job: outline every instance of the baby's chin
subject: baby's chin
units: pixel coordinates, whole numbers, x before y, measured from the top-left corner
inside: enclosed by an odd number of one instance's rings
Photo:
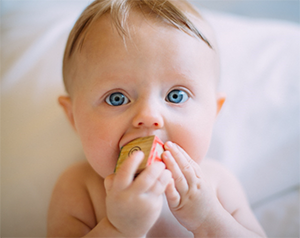
[[[88,163],[89,163],[92,168],[100,177],[105,178],[109,175],[113,174],[114,172],[118,157],[118,154],[114,155],[116,156],[110,156],[110,158],[108,158],[104,159],[103,156],[106,156],[102,154],[102,159],[97,159],[87,158]]]
[[[104,179],[108,176],[114,173],[115,167],[116,166],[111,167],[113,166],[105,167],[104,169],[104,165],[102,168],[92,166],[92,167],[97,174],[102,178]]]

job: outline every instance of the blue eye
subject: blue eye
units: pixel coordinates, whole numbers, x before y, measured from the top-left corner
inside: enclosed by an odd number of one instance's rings
[[[122,93],[118,92],[114,92],[116,93],[113,93],[106,97],[105,101],[110,105],[114,106],[118,106],[123,105],[129,103],[129,99]]]
[[[177,90],[173,90],[167,95],[166,100],[169,102],[178,104],[180,103],[184,103],[189,97],[187,93],[181,90],[175,89]]]

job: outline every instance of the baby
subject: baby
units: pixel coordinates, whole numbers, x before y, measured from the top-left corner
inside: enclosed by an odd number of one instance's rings
[[[219,73],[219,60],[217,46],[211,29],[198,12],[187,1],[155,0],[96,0],[84,10],[70,34],[65,51],[63,66],[63,78],[68,96],[61,96],[58,101],[64,109],[71,124],[81,140],[87,161],[72,166],[59,179],[53,193],[48,214],[48,237],[265,237],[264,233],[254,216],[240,185],[235,177],[215,162],[204,158],[208,149],[215,120],[225,100],[224,95],[217,92]],[[121,148],[132,140],[154,134],[163,141],[165,150],[161,157],[163,162],[152,163],[135,178],[135,173],[144,156],[141,151],[135,152],[125,160],[116,173],[114,171]]]

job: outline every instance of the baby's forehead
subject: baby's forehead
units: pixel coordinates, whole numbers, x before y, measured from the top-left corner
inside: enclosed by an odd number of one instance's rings
[[[209,40],[208,37],[212,39],[211,30],[207,23],[196,9],[186,1],[170,1],[166,0],[161,7],[157,7],[156,1],[142,2],[128,1],[128,10],[115,10],[116,7],[109,9],[106,11],[100,11],[101,7],[96,5],[93,7],[96,9],[94,14],[90,13],[86,9],[74,26],[70,35],[66,49],[66,58],[70,56],[84,45],[85,39],[91,29],[96,25],[99,30],[104,30],[110,28],[117,31],[118,33],[123,39],[130,39],[131,32],[135,30],[134,28],[143,24],[140,23],[146,22],[153,27],[169,27],[176,28],[187,34],[205,42],[210,48],[214,48],[210,42],[214,39]],[[110,3],[113,7],[113,1]],[[104,24],[99,24],[99,22]]]
[[[201,44],[206,44],[206,47],[215,52],[215,41],[212,29],[210,27],[204,20],[194,16],[190,15],[189,17],[193,19],[195,26],[199,28],[207,40],[208,44],[194,36],[177,28],[169,22],[164,19],[155,17],[157,16],[153,14],[144,15],[146,14],[139,11],[132,11],[126,20],[126,25],[124,25],[125,34],[123,36],[114,24],[114,22],[110,14],[104,14],[99,18],[90,26],[89,30],[86,34],[84,41],[82,45],[81,51],[85,51],[88,46],[93,48],[98,46],[99,42],[110,44],[113,44],[117,42],[123,45],[125,48],[131,45],[136,43],[135,41],[143,40],[143,38],[147,38],[155,36],[160,36],[164,37],[166,31],[171,32],[180,32],[180,34],[172,34],[172,41],[176,41],[176,37],[180,35],[188,36],[193,38],[197,40]],[[169,41],[170,39],[166,37],[166,41]],[[118,39],[113,41],[112,39]]]
[[[146,79],[145,75],[159,77],[166,79],[195,79],[200,74],[208,74],[211,78],[212,67],[211,67],[215,51],[209,47],[202,41],[164,22],[159,22],[146,19],[141,15],[131,15],[128,20],[130,24],[129,37],[125,39],[125,42],[111,23],[110,16],[106,15],[95,22],[86,37],[85,42],[80,52],[76,53],[77,63],[77,71],[83,78],[87,79],[91,74],[96,75],[98,80],[102,80],[118,83],[120,79],[128,81],[134,78],[142,78]],[[137,74],[141,71],[143,75]]]
[[[164,46],[168,47],[173,46],[175,52],[177,50],[178,46],[186,43],[186,47],[196,47],[198,51],[201,50],[201,54],[215,53],[215,50],[210,47],[203,41],[175,27],[162,19],[158,19],[153,16],[148,16],[137,11],[130,14],[131,15],[127,18],[126,33],[126,37],[122,37],[114,25],[110,14],[106,14],[102,16],[93,23],[86,34],[84,42],[80,51],[75,53],[76,57],[86,58],[88,60],[93,59],[93,56],[98,57],[102,55],[107,55],[107,51],[113,55],[118,56],[125,51],[131,54],[136,53],[136,56],[139,57],[139,47],[149,39],[153,39],[148,46],[149,50],[154,44],[158,48]],[[202,20],[198,20],[196,24],[201,27],[201,28],[211,42],[215,42],[212,38],[208,24]],[[203,46],[200,48],[197,46],[199,45]],[[98,52],[97,56],[94,55]]]
[[[100,42],[107,44],[121,44],[125,47],[135,44],[138,39],[134,37],[138,31],[141,40],[144,38],[151,37],[150,33],[154,31],[156,35],[164,35],[163,32],[167,30],[176,31],[183,35],[191,37],[198,40],[199,44],[206,44],[206,48],[209,49],[211,53],[216,54],[217,47],[215,42],[215,38],[212,30],[208,23],[195,11],[188,10],[184,12],[185,16],[192,24],[192,28],[186,28],[178,27],[169,20],[154,13],[151,9],[147,8],[144,9],[132,8],[128,13],[127,17],[121,20],[120,22],[116,21],[116,16],[113,16],[110,11],[109,11],[95,18],[86,30],[76,32],[76,25],[73,30],[73,37],[69,38],[65,53],[63,73],[64,75],[64,81],[67,89],[74,83],[72,78],[76,78],[76,70],[74,70],[80,62],[90,60],[94,50]],[[176,35],[171,40],[176,42]],[[113,41],[110,39],[116,39],[117,36],[118,40]],[[80,23],[77,27],[78,30],[80,27]],[[166,39],[165,42],[169,41],[171,39]]]

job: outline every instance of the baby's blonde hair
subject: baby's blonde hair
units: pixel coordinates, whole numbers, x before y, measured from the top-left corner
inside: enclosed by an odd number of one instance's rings
[[[150,10],[151,13],[170,23],[177,28],[185,32],[202,40],[211,48],[213,48],[206,38],[195,26],[189,19],[184,12],[190,13],[198,18],[202,18],[198,11],[186,0],[96,0],[88,6],[82,13],[71,31],[66,45],[63,62],[63,77],[66,90],[69,94],[69,89],[71,83],[67,76],[67,73],[72,55],[82,48],[87,33],[91,25],[98,19],[105,14],[110,14],[111,19],[119,34],[124,40],[128,35],[125,25],[129,13],[132,9],[136,9],[142,12],[146,9]]]

